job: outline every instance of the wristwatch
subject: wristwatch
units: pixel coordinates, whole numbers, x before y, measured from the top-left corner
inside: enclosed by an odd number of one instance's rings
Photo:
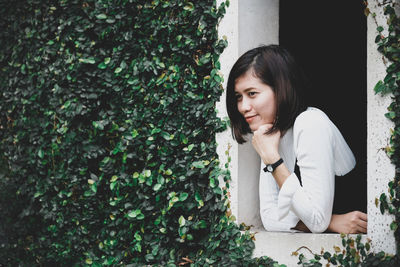
[[[278,161],[272,164],[267,164],[265,168],[264,169],[263,168],[264,172],[268,172],[272,173],[279,165],[283,163],[283,159],[281,157]]]

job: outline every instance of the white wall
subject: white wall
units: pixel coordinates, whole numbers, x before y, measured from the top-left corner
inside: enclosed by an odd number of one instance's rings
[[[264,0],[249,0],[245,1],[239,1],[238,19],[239,23],[239,56],[250,49],[260,45],[278,44],[279,40],[279,1],[273,0],[268,1]],[[261,160],[252,146],[249,137],[249,142],[238,146],[238,197],[240,201],[238,203],[238,216],[237,218],[239,222],[244,222],[248,225],[253,225],[258,228],[262,227],[259,211],[259,177]]]
[[[231,1],[228,11],[220,25],[219,30],[220,36],[227,36],[228,40],[228,46],[221,58],[221,71],[225,80],[224,87],[226,89],[226,83],[230,69],[238,57],[248,50],[262,44],[277,44],[279,40],[278,38],[279,28],[279,1],[273,0],[248,0],[246,1]],[[231,202],[232,210],[239,223],[243,222],[248,225],[252,225],[258,228],[262,227],[259,212],[259,205],[258,186],[260,166],[260,158],[252,147],[250,142],[240,145],[233,141],[229,131],[217,137],[219,155],[223,155],[231,144],[230,155],[232,159],[231,166],[232,179],[231,188]],[[217,107],[222,117],[226,117],[225,100],[225,95],[222,96],[221,101]]]

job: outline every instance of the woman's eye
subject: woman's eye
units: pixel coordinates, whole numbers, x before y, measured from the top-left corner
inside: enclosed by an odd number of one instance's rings
[[[249,96],[255,96],[256,94],[256,92],[249,92],[249,94],[248,92]]]
[[[240,95],[236,95],[236,99],[237,101],[241,100],[242,96]]]

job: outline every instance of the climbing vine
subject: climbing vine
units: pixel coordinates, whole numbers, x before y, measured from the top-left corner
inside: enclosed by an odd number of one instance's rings
[[[341,234],[342,242],[342,249],[338,246],[334,246],[334,252],[325,251],[322,249],[320,253],[314,253],[310,251],[313,255],[313,259],[307,259],[303,253],[298,253],[305,249],[308,250],[308,248],[304,247],[299,248],[298,251],[293,252],[293,254],[298,256],[299,260],[298,264],[309,267],[315,267],[322,266],[320,261],[323,259],[327,262],[327,266],[331,265],[338,266],[370,266],[393,267],[397,266],[396,258],[383,252],[375,253],[371,253],[370,239],[365,244],[361,240],[361,235],[358,235],[354,238],[348,235]]]
[[[391,129],[390,144],[386,148],[386,152],[395,168],[395,175],[393,180],[389,182],[388,187],[389,197],[384,192],[379,196],[380,210],[383,215],[386,210],[390,214],[394,215],[395,219],[390,225],[390,229],[394,231],[396,241],[397,251],[400,251],[400,229],[398,224],[400,220],[400,41],[400,21],[399,17],[396,13],[395,8],[396,2],[390,1],[383,4],[384,13],[387,17],[387,33],[385,37],[384,32],[384,27],[377,25],[378,34],[375,40],[378,46],[378,50],[388,62],[385,61],[386,69],[386,75],[383,80],[379,81],[374,88],[375,94],[390,95],[392,101],[385,116],[393,122],[394,128]],[[372,15],[375,21],[375,14]]]

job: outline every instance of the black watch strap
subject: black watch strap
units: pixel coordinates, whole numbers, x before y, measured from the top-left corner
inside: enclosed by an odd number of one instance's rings
[[[263,168],[264,172],[268,172],[272,173],[279,165],[283,163],[283,159],[281,157],[278,161],[272,164],[267,164],[265,168],[264,169]]]

